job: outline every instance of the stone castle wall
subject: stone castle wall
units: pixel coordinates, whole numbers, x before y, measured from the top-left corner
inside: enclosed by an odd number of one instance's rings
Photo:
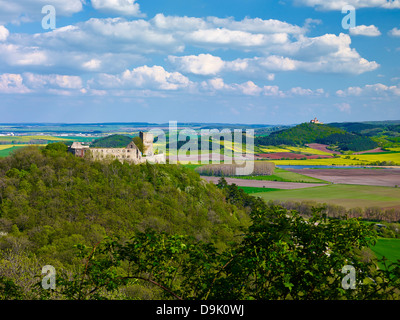
[[[152,134],[140,132],[140,137],[143,142],[143,155],[142,153],[133,141],[125,148],[90,148],[78,142],[74,142],[72,146],[69,149],[70,152],[79,157],[87,157],[90,159],[95,160],[112,161],[116,159],[122,162],[127,162],[137,164],[144,163],[147,161],[151,163],[166,163],[166,156],[162,154],[154,155],[153,142],[154,138]]]

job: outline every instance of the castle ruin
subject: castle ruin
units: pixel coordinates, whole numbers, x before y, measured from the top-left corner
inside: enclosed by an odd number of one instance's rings
[[[320,122],[316,117],[310,121],[310,123],[319,124],[325,124],[322,122]]]
[[[116,160],[137,164],[148,162],[153,163],[165,163],[166,158],[164,154],[154,154],[153,143],[154,138],[153,134],[149,133],[140,132],[139,136],[143,144],[143,153],[132,140],[125,148],[94,148],[84,145],[80,142],[75,142],[69,147],[69,151],[76,156],[93,160],[109,160],[111,161]]]

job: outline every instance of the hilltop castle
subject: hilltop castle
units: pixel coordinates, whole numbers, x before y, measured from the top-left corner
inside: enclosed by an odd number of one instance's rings
[[[165,163],[165,154],[154,154],[153,143],[154,138],[153,134],[149,133],[140,132],[139,136],[143,144],[143,152],[138,148],[132,140],[125,148],[91,148],[82,144],[81,142],[74,142],[68,150],[77,157],[87,157],[93,160],[119,160],[122,162],[127,162],[137,164],[144,163],[147,161],[153,163]]]
[[[319,124],[323,124],[323,122],[320,122],[316,117],[310,121],[310,123]]]

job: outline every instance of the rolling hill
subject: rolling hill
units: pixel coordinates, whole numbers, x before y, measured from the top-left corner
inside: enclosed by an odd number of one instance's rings
[[[132,138],[128,136],[120,135],[111,135],[106,137],[100,138],[94,141],[91,145],[91,147],[98,148],[123,148],[127,146],[132,140]]]
[[[344,151],[352,150],[353,151],[362,151],[372,149],[378,147],[378,143],[374,141],[370,138],[359,134],[349,132],[341,128],[323,124],[303,123],[294,127],[280,131],[274,132],[265,137],[255,137],[255,144],[268,146],[269,145],[275,146],[279,145],[298,146],[303,146],[312,143],[320,143],[335,146]]]

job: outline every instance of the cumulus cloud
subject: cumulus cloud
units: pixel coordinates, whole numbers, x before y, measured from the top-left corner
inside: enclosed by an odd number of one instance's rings
[[[388,86],[380,83],[376,83],[378,84],[366,85],[363,87],[348,87],[347,89],[343,90],[339,90],[335,93],[340,97],[357,96],[385,96],[389,95],[400,96],[400,87],[399,85],[395,86]]]
[[[381,33],[377,27],[373,25],[368,26],[364,25],[360,25],[353,28],[350,28],[349,31],[350,35],[356,36],[358,35],[374,37],[382,35],[381,34]]]
[[[0,74],[0,93],[12,94],[22,94],[29,93],[30,91],[23,83],[23,79],[21,75],[19,74]]]
[[[213,75],[220,74],[224,72],[235,72],[244,75],[261,77],[262,74],[269,80],[274,80],[274,72],[286,72],[303,71],[313,73],[335,73],[360,74],[375,70],[380,66],[376,61],[369,61],[361,57],[357,51],[351,48],[351,39],[349,35],[344,34],[336,35],[330,34],[312,38],[300,37],[298,41],[289,44],[285,47],[273,47],[268,48],[271,54],[267,56],[256,56],[252,58],[241,58],[230,61],[225,61],[218,57],[206,54],[177,57],[172,55],[168,58],[180,72],[207,75]],[[272,54],[274,51],[282,54]]]
[[[17,23],[29,21],[37,21],[42,19],[43,15],[41,11],[42,7],[46,5],[53,5],[56,9],[57,15],[66,16],[70,16],[83,10],[83,6],[84,0],[67,0],[69,1],[61,0],[22,0],[14,1],[4,0],[0,0],[0,23]]]
[[[23,75],[25,82],[30,88],[35,89],[51,88],[70,89],[75,89],[75,90],[83,88],[83,84],[82,79],[78,76],[59,75],[55,74],[49,75],[44,75],[29,73],[24,73]]]
[[[8,29],[1,25],[0,26],[0,41],[6,41],[9,35],[9,33]]]
[[[144,57],[149,54],[169,54],[169,60],[182,72],[203,75],[217,75],[221,71],[231,71],[255,74],[260,66],[269,74],[280,71],[293,71],[300,70],[310,72],[346,73],[359,74],[374,70],[380,66],[374,61],[368,61],[360,56],[358,52],[351,47],[351,37],[346,34],[327,34],[316,37],[307,37],[303,28],[276,20],[248,19],[237,21],[232,19],[180,17],[158,14],[152,19],[125,20],[121,18],[91,19],[77,24],[64,27],[48,32],[32,35],[22,34],[14,37],[10,36],[8,41],[19,47],[25,46],[27,52],[37,47],[54,64],[68,64],[71,60],[75,66],[87,71],[114,72],[117,67],[122,71],[132,64],[133,52]],[[254,54],[253,58],[224,61],[220,58],[209,54],[176,57],[177,53],[183,52],[188,47],[200,48],[204,50],[236,50]],[[105,61],[114,61],[114,69],[109,69],[113,64]],[[65,60],[66,51],[71,57]]]
[[[278,85],[264,86],[260,86],[256,84],[252,81],[248,81],[243,83],[238,84],[236,83],[226,84],[222,78],[216,78],[204,81],[200,84],[202,90],[206,92],[216,93],[217,92],[236,94],[242,94],[250,96],[264,96],[285,98],[299,96],[319,96],[325,93],[323,89],[316,89],[316,90],[305,88],[299,87],[295,87],[290,89],[286,91],[281,90]]]
[[[136,0],[91,0],[92,5],[94,9],[104,12],[122,15],[125,16],[131,16],[138,17],[144,15],[140,12],[140,8],[138,3],[136,3]]]
[[[168,56],[169,61],[176,65],[179,70],[186,73],[190,73],[200,75],[214,75],[220,72],[225,66],[225,62],[219,57],[214,56],[210,54],[201,54],[197,56],[193,55],[180,57],[174,56]]]
[[[396,28],[394,28],[389,31],[389,35],[397,37],[400,37],[400,29]]]
[[[189,87],[191,83],[189,79],[178,72],[169,72],[160,66],[155,66],[149,67],[145,65],[145,66],[138,67],[131,70],[127,69],[121,74],[116,75],[108,74],[102,74],[93,79],[90,83],[91,88],[98,90],[111,89],[120,89],[124,90],[135,89],[140,89],[163,90],[171,91]]]
[[[319,10],[329,11],[332,10],[342,10],[343,6],[350,5],[357,9],[364,8],[373,8],[396,9],[400,9],[400,0],[339,0],[335,1],[317,0],[293,0],[295,4],[305,6],[313,7]]]
[[[220,28],[226,28],[232,30],[244,31],[246,32],[267,34],[276,33],[283,33],[296,35],[299,34],[304,34],[307,29],[302,27],[297,26],[286,22],[274,19],[265,20],[258,18],[251,19],[247,17],[240,21],[236,21],[233,17],[227,18],[210,17],[206,20],[215,27]]]
[[[48,65],[49,60],[46,51],[42,50],[37,47],[25,46],[11,44],[5,43],[0,44],[0,59],[7,64],[11,66],[43,66]]]

